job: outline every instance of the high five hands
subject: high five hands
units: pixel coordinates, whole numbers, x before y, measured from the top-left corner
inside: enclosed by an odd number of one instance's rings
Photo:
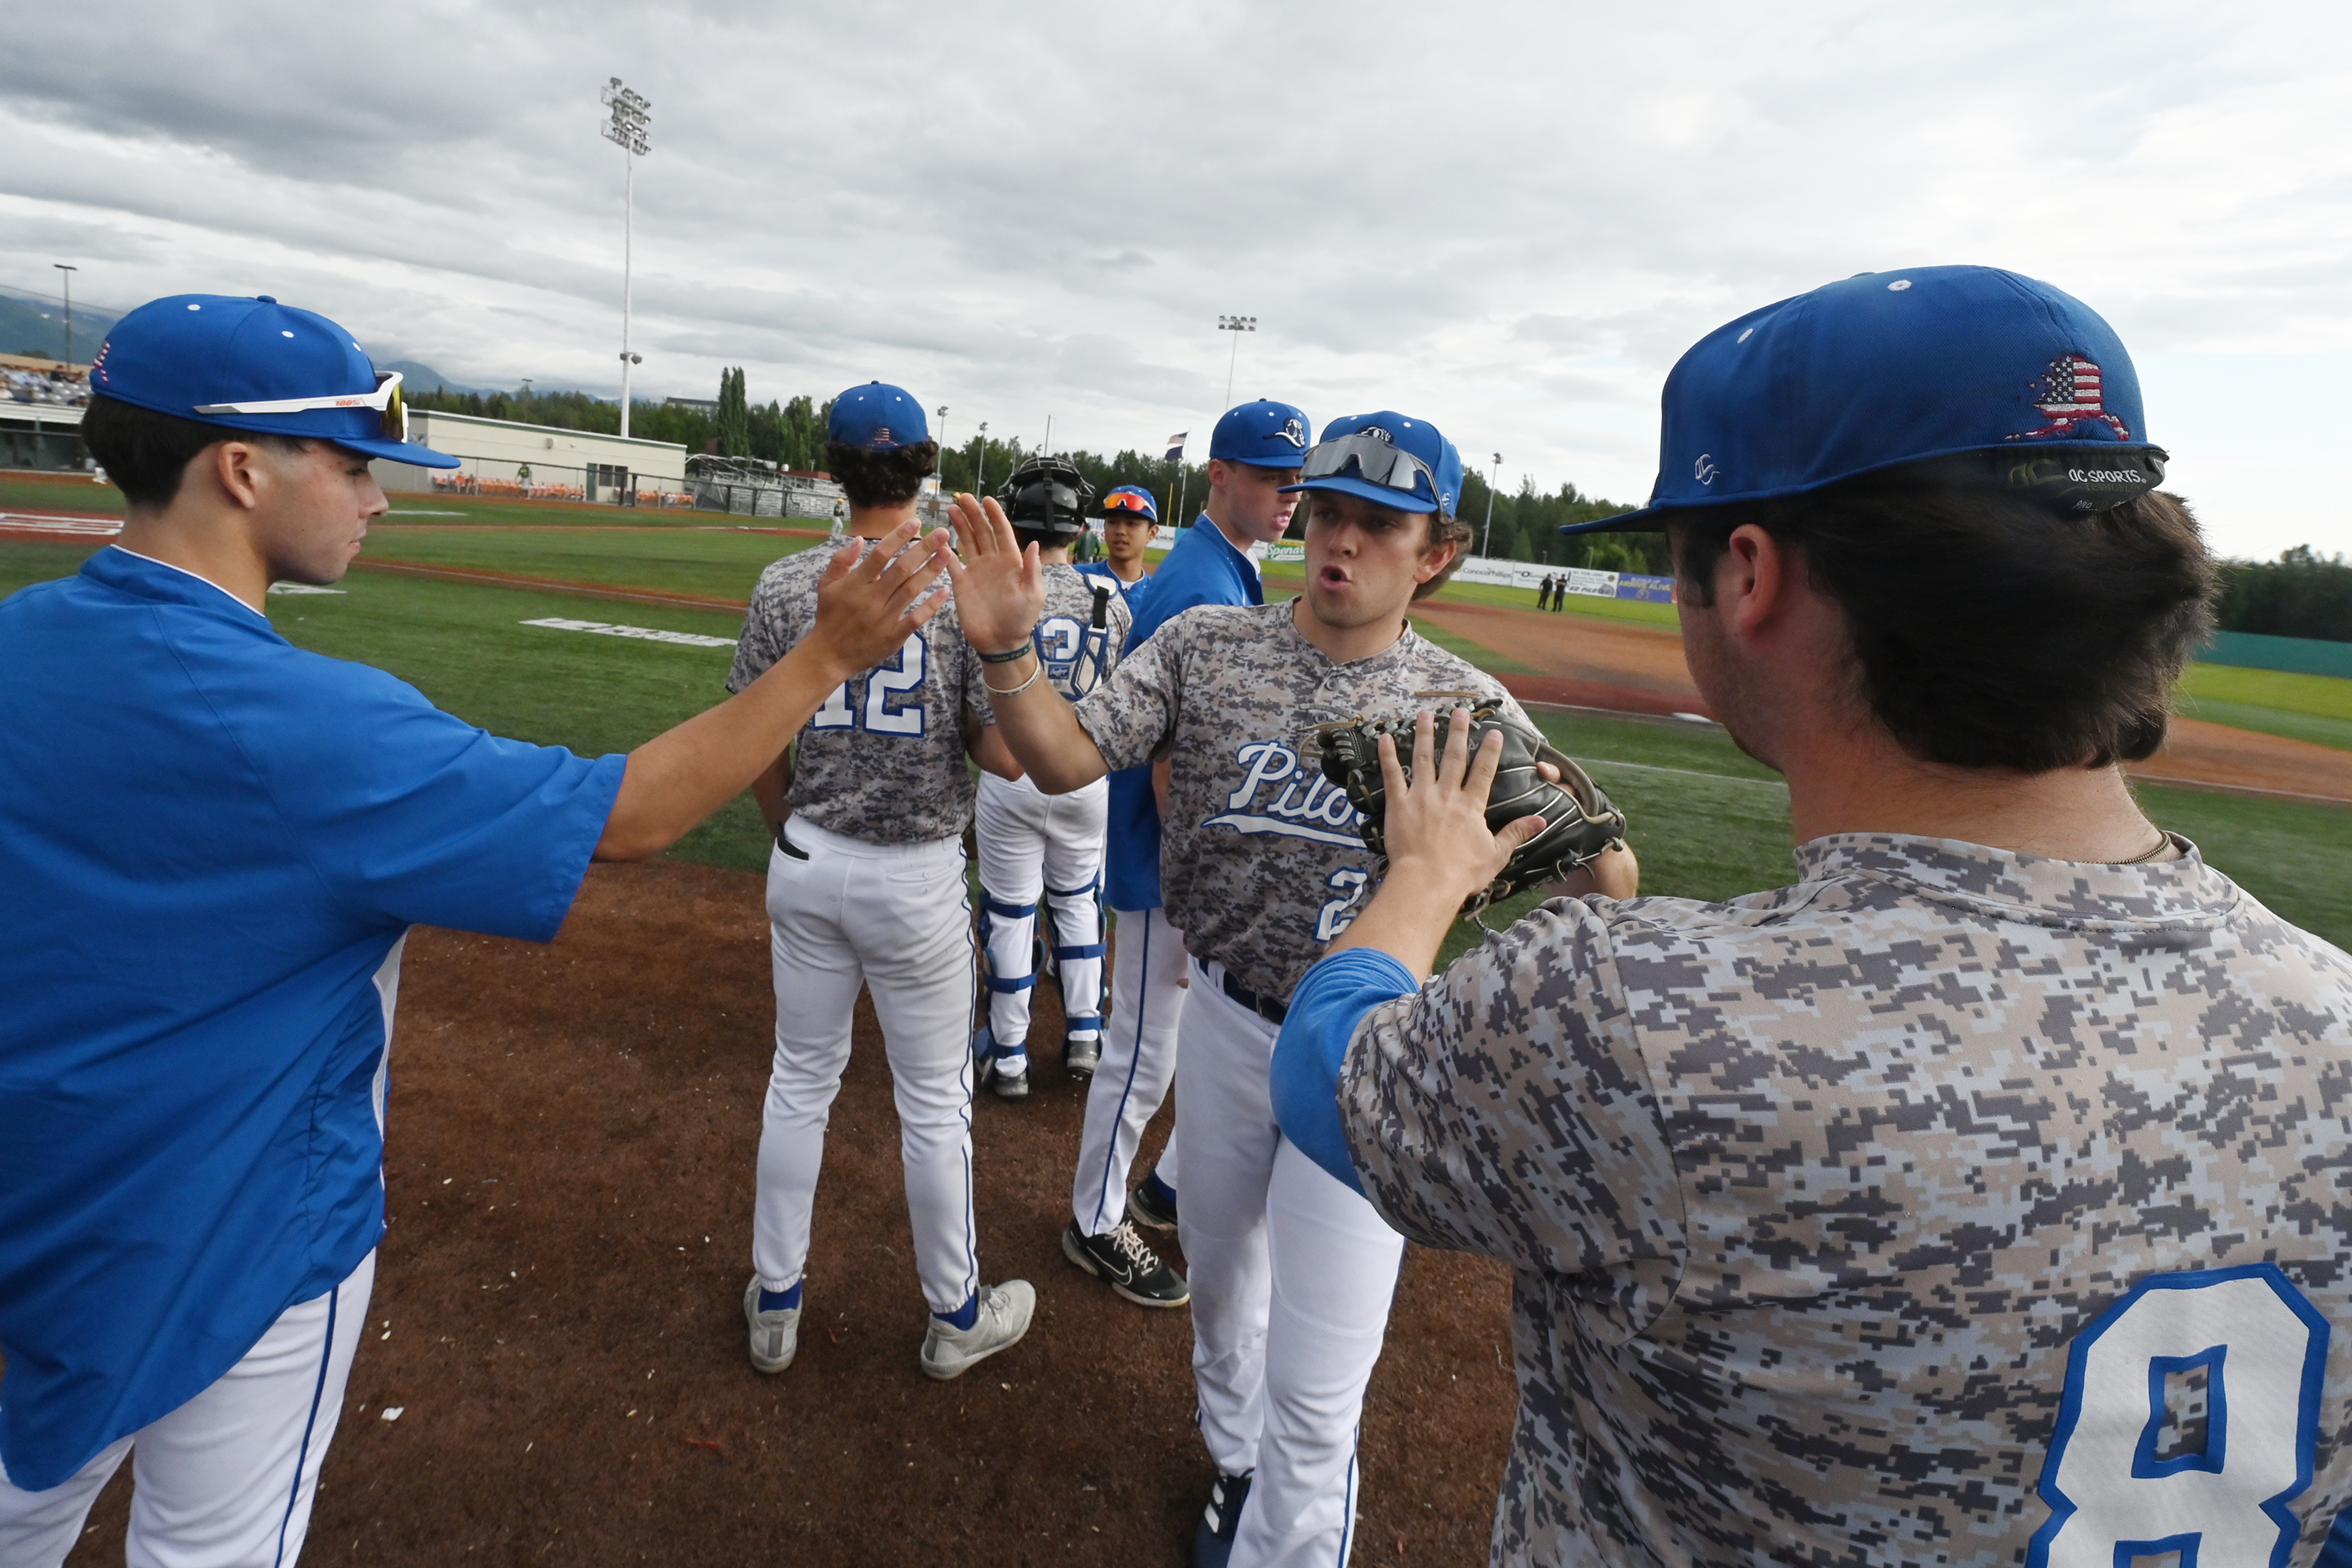
[[[965,637],[973,647],[984,653],[1005,652],[1026,643],[1043,613],[1046,588],[1036,546],[1022,547],[1000,503],[960,492],[954,500],[953,521],[962,557],[949,555],[945,562]]]
[[[853,540],[837,552],[819,582],[816,622],[809,642],[822,651],[838,680],[869,669],[893,655],[909,634],[921,628],[947,601],[947,590],[924,592],[954,560],[950,532],[942,529],[918,540],[919,524],[910,518],[865,549],[863,541]]]
[[[1501,736],[1490,733],[1475,750],[1469,742],[1473,721],[1467,710],[1455,709],[1450,716],[1445,746],[1438,749],[1435,715],[1425,710],[1417,715],[1411,778],[1399,763],[1393,739],[1383,734],[1378,742],[1387,796],[1383,834],[1390,862],[1388,873],[1364,909],[1330,945],[1329,952],[1361,947],[1385,951],[1420,976],[1431,973],[1438,950],[1465,897],[1494,879],[1518,847],[1544,829],[1541,816],[1523,816],[1490,832],[1486,812],[1501,752]],[[1614,849],[1549,890],[1555,896],[1600,892],[1613,898],[1630,898],[1638,890],[1639,867],[1631,850]]]
[[[1516,850],[1545,828],[1542,816],[1523,816],[1491,833],[1486,826],[1486,807],[1502,751],[1502,736],[1491,732],[1475,751],[1469,742],[1473,718],[1465,708],[1452,710],[1446,742],[1441,752],[1435,741],[1435,716],[1426,709],[1417,713],[1411,780],[1398,761],[1394,739],[1383,733],[1378,742],[1387,803],[1383,829],[1391,864],[1390,876],[1444,891],[1454,907],[1501,872]]]

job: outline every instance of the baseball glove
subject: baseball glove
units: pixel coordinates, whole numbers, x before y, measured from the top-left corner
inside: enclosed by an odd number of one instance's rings
[[[1471,745],[1480,746],[1490,730],[1503,734],[1503,748],[1485,815],[1490,832],[1529,815],[1542,815],[1547,827],[1517,849],[1499,875],[1465,902],[1462,913],[1471,915],[1530,886],[1563,879],[1625,839],[1626,818],[1578,763],[1550,745],[1530,724],[1503,712],[1499,702],[1473,692],[1423,692],[1416,698],[1457,700],[1472,710]],[[1393,736],[1399,763],[1409,775],[1416,737],[1413,718],[1369,720],[1360,717],[1316,726],[1322,772],[1362,815],[1359,829],[1367,846],[1381,858],[1380,875],[1388,870],[1383,834],[1386,789],[1377,743],[1381,733]],[[1560,771],[1558,784],[1545,778],[1537,764],[1549,762]],[[1438,739],[1444,744],[1446,721],[1440,710]]]

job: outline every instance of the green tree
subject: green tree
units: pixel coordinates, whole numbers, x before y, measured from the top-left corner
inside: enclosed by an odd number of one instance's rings
[[[2352,641],[2352,567],[2342,556],[2320,557],[2308,543],[2286,550],[2273,562],[2225,561],[2221,567],[2221,593],[2216,605],[2216,624],[2224,630],[2336,641]]]
[[[783,437],[782,459],[787,468],[803,472],[822,469],[824,444],[824,423],[811,398],[804,395],[793,397],[782,408]]]
[[[740,366],[721,371],[716,422],[721,454],[731,457],[753,457],[744,371]]]

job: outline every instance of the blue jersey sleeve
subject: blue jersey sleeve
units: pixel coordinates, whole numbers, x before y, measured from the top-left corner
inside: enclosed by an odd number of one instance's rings
[[[1362,1187],[1349,1153],[1337,1098],[1338,1079],[1354,1032],[1366,1015],[1381,1003],[1414,994],[1420,988],[1408,969],[1392,956],[1375,949],[1357,947],[1324,958],[1309,968],[1294,992],[1277,1042],[1271,1071],[1272,1104],[1283,1134],[1326,1172],[1360,1194]]]
[[[307,711],[309,721],[235,723],[231,727],[289,829],[288,845],[301,854],[334,901],[357,921],[426,924],[540,941],[551,939],[570,908],[618,792],[626,757],[583,758],[562,748],[533,745],[495,736],[438,710],[410,685],[374,668],[299,655],[290,671],[281,660],[273,674],[296,689],[280,688],[278,715]]]

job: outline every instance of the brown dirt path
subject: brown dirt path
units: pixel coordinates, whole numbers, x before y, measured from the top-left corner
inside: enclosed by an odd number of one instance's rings
[[[743,613],[749,602],[727,597],[688,595],[667,590],[623,584],[595,584],[478,568],[452,568],[362,557],[352,563],[355,570],[418,576],[504,587],[559,593],[577,596]]]
[[[703,867],[597,867],[557,942],[545,948],[420,928],[409,943],[393,1055],[387,1192],[392,1225],[338,1436],[327,1462],[305,1563],[715,1564],[1182,1564],[1212,1470],[1193,1430],[1188,1316],[1125,1305],[1059,1256],[1083,1096],[1049,1064],[1024,1106],[982,1098],[975,1111],[977,1198],[986,1276],[1031,1279],[1041,1302],[1028,1339],[951,1384],[931,1384],[915,1363],[925,1316],[913,1276],[887,1067],[866,1005],[829,1136],[800,1360],[774,1379],[749,1368],[740,1309],[772,1007],[760,879]],[[1363,1426],[1359,1563],[1482,1563],[1513,1410],[1507,1277],[1497,1266],[1416,1249],[1410,1256]],[[128,1486],[117,1479],[70,1563],[121,1564]],[[1051,987],[1041,987],[1037,1039],[1059,1037]]]

